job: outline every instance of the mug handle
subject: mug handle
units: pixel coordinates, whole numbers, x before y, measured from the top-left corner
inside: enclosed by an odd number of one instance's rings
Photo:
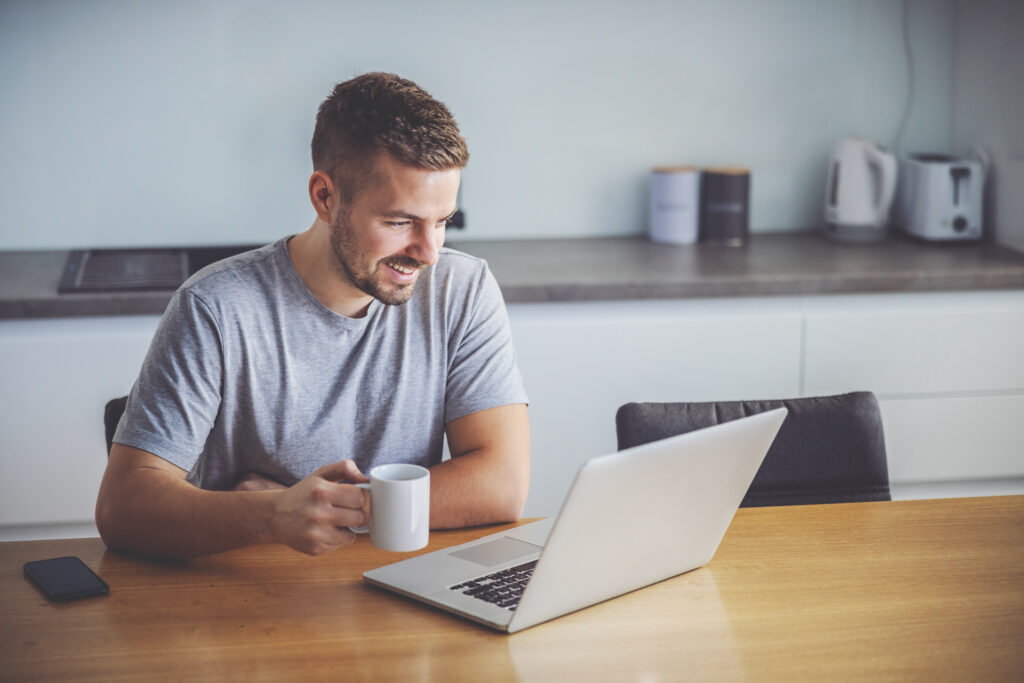
[[[371,525],[367,524],[359,527],[347,527],[352,532],[358,534],[365,534],[369,533],[371,529]],[[371,487],[370,483],[350,483],[350,485],[366,490],[370,490]]]

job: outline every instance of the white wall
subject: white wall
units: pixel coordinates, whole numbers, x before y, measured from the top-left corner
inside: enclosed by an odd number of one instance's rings
[[[991,159],[991,166],[987,181],[986,204],[987,228],[996,240],[1024,252],[1024,75],[1024,3],[1017,0],[958,0],[955,13],[956,25],[953,118],[954,149],[962,150],[979,145]]]
[[[162,2],[53,0],[0,3],[0,249],[57,248],[269,241],[307,226],[313,217],[305,195],[309,141],[316,107],[335,82],[369,70],[394,70],[418,81],[452,108],[470,144],[472,160],[465,176],[464,203],[471,226],[463,238],[564,237],[636,233],[643,229],[646,169],[663,163],[744,164],[753,168],[752,225],[755,230],[817,226],[828,151],[836,138],[859,132],[890,145],[898,129],[906,85],[899,2],[884,0],[735,0],[533,1],[505,3],[462,0],[355,2]],[[951,142],[953,0],[916,0],[910,4],[911,44],[918,69],[913,107],[903,142],[907,148],[947,152]]]

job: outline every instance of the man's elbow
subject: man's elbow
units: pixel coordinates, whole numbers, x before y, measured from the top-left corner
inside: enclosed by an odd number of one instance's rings
[[[139,524],[142,517],[139,510],[134,509],[129,496],[119,495],[108,487],[101,486],[95,509],[95,523],[101,539],[108,549],[112,550],[150,555],[154,555],[151,548],[146,547],[145,539],[149,534],[139,532],[143,529]]]
[[[119,516],[116,506],[110,499],[101,492],[97,500],[95,511],[95,523],[101,539],[109,549],[121,549],[121,544],[120,538],[121,532],[117,524]]]
[[[125,509],[123,498],[111,495],[106,491],[101,489],[95,509],[95,523],[101,539],[110,550],[133,550],[128,522],[133,516],[131,512]]]
[[[139,555],[160,560],[176,561],[189,559],[192,555],[168,545],[158,542],[159,535],[150,532],[147,526],[139,524],[140,515],[122,500],[115,498],[105,498],[101,495],[98,499],[95,512],[95,522],[101,539],[109,550]]]
[[[492,509],[492,511],[490,523],[511,523],[519,521],[521,519],[525,503],[525,499],[521,501],[509,499],[497,502]]]
[[[503,487],[502,495],[498,496],[495,502],[494,514],[498,523],[507,523],[519,521],[523,514],[529,491],[529,475],[527,471],[526,475],[515,477],[513,484]]]

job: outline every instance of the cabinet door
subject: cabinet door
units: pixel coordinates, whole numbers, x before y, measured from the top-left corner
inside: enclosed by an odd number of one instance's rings
[[[1024,475],[1024,429],[1020,428],[1024,409],[1024,292],[987,292],[815,298],[807,301],[805,395],[829,394],[861,389],[877,393],[882,409],[891,482],[898,483],[1018,477]]]
[[[782,398],[799,394],[800,336],[799,304],[790,299],[721,300],[509,305],[509,310],[520,366],[529,397],[533,456],[531,492],[527,507],[527,516],[555,514],[580,465],[588,458],[616,450],[615,415],[619,406],[630,401],[689,401]]]
[[[895,483],[908,483],[1016,478],[1024,476],[1024,429],[1021,424],[1024,413],[1024,394],[1013,395],[971,396],[880,400],[889,461],[890,480]]]
[[[969,392],[1024,391],[1024,292],[992,292],[862,296],[809,299],[807,303],[805,391],[808,395],[839,393],[854,388],[869,389],[880,395],[927,395]]]
[[[0,406],[0,431],[3,447],[0,457],[0,525],[87,522],[93,519],[96,496],[106,461],[106,450],[102,418],[104,405],[109,399],[126,394],[135,380],[159,318],[152,316],[16,321],[0,321]]]

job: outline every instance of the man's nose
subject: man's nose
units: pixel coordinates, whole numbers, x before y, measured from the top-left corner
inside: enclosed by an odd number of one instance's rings
[[[431,266],[437,262],[440,245],[439,240],[443,240],[443,229],[427,225],[415,229],[413,240],[407,250],[407,254],[426,265]]]

